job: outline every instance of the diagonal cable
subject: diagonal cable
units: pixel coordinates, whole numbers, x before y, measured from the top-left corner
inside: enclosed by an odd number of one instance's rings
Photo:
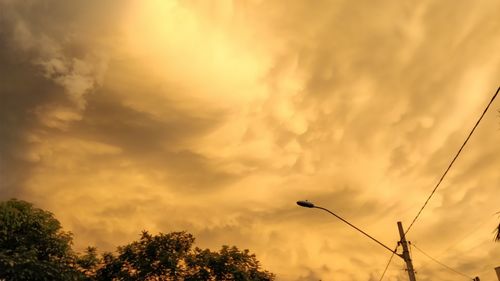
[[[416,221],[419,217],[423,210],[425,208],[429,201],[432,197],[451,168],[461,152],[478,126],[481,121],[491,105],[498,94],[500,90],[500,87],[499,87],[484,110],[480,117],[472,129],[464,142],[458,151],[453,159],[450,163],[445,171],[430,194],[417,214],[407,229],[406,228],[405,234],[408,233],[411,228]]]
[[[458,271],[443,263],[434,258],[428,254],[426,253],[414,244],[409,243],[412,246],[424,255],[433,261],[445,268],[457,274],[465,277],[471,280],[474,280],[474,278],[469,276],[466,274]]]
[[[390,257],[390,258],[379,280],[380,281],[382,281],[389,266],[396,252],[399,245],[397,245]]]

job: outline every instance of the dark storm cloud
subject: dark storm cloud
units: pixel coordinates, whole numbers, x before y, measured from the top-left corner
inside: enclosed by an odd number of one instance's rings
[[[187,192],[209,190],[216,188],[235,179],[235,176],[218,170],[211,160],[202,155],[192,151],[188,147],[184,147],[183,143],[199,138],[216,126],[220,121],[223,115],[216,113],[204,118],[177,109],[173,103],[169,103],[168,99],[162,100],[163,110],[170,113],[166,119],[159,119],[147,113],[137,111],[121,104],[107,94],[99,92],[88,100],[88,106],[84,116],[74,133],[85,139],[105,143],[120,148],[125,156],[147,170],[164,173],[168,178],[176,183],[179,192]],[[132,95],[145,93],[127,93]]]
[[[38,68],[25,58],[17,58],[14,50],[9,48],[5,38],[0,34],[0,107],[0,174],[2,181],[0,188],[0,198],[7,198],[19,195],[22,190],[23,182],[29,178],[30,170],[35,163],[29,160],[25,152],[30,145],[28,138],[30,131],[41,126],[34,112],[38,105],[57,100],[63,95],[63,88],[44,78]]]
[[[93,36],[87,32],[92,29],[83,23],[88,20],[90,15],[94,23],[99,23],[94,7],[88,6],[82,11],[74,3],[50,1],[0,1],[0,61],[1,83],[0,87],[1,99],[1,174],[3,179],[0,189],[1,198],[21,195],[23,191],[23,184],[30,176],[30,169],[38,163],[30,154],[33,139],[47,131],[47,127],[64,126],[76,119],[85,106],[84,96],[93,88],[94,78],[92,73],[82,73],[78,68],[84,66],[88,55],[88,46],[80,43],[84,41],[89,44],[89,40],[81,40],[86,36]],[[64,111],[66,116],[57,115],[60,110]]]
[[[132,82],[127,78],[134,80],[148,79],[147,74],[140,71],[140,64],[135,70],[133,61],[128,61],[126,67],[115,68],[115,64],[110,63],[109,70],[119,77],[119,87],[115,88],[116,84],[108,85],[106,79],[102,88],[86,100],[88,104],[82,119],[75,127],[72,133],[80,138],[107,144],[121,149],[126,158],[131,159],[138,166],[145,170],[161,171],[171,183],[175,183],[179,192],[210,190],[235,180],[236,176],[217,169],[215,162],[184,144],[195,141],[219,126],[225,116],[223,111],[204,108],[203,104],[193,104],[200,109],[194,112],[181,107],[171,98],[184,94],[180,90],[152,82],[148,84]],[[131,96],[133,101],[137,97],[143,100],[152,99],[151,102],[160,108],[160,115],[135,108],[126,102]]]
[[[224,243],[250,249],[283,280],[312,279],[377,280],[388,256],[382,249],[323,211],[299,208],[294,201],[306,198],[339,214],[392,247],[397,238],[395,220],[411,220],[468,131],[470,120],[474,119],[500,78],[497,6],[495,1],[476,4],[466,1],[404,3],[363,1],[288,1],[284,3],[267,1],[136,1],[132,4],[121,1],[0,1],[1,165],[0,197],[19,196],[52,211],[75,236],[78,247],[94,244],[106,251],[133,240],[142,228],[155,232],[186,230],[195,233],[201,246],[217,248]],[[498,203],[498,135],[490,131],[499,125],[489,117],[483,124],[409,235],[436,253]],[[497,250],[465,255],[467,247],[459,247],[451,253],[464,259],[452,264],[463,270],[474,271],[499,256]],[[388,279],[406,280],[398,262],[387,273]],[[447,274],[432,267],[431,273],[448,278]]]

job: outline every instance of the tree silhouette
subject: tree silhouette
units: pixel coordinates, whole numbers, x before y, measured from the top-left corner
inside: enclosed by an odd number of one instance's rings
[[[192,248],[195,239],[191,234],[184,232],[174,232],[166,234],[151,235],[147,231],[143,231],[139,240],[118,248],[118,255],[104,254],[102,264],[95,274],[95,280],[191,280],[226,280],[257,281],[274,280],[274,275],[268,271],[262,270],[256,257],[247,250],[241,251],[234,247],[223,246],[219,252],[213,252],[207,249]]]
[[[262,271],[255,255],[250,254],[248,250],[241,251],[235,247],[223,246],[219,252],[212,252],[207,249],[203,250],[198,248],[195,249],[194,253],[187,258],[187,264],[191,270],[184,280],[202,280],[273,280],[274,276],[270,273],[266,271]]]
[[[146,281],[179,280],[193,281],[198,280],[208,280],[261,281],[274,280],[274,275],[262,269],[255,255],[246,250],[241,251],[235,247],[223,246],[220,251],[214,252],[208,249],[193,248],[195,238],[187,232],[173,232],[165,234],[152,235],[146,231],[142,232],[139,240],[117,248],[116,253],[104,253],[100,256],[95,247],[88,247],[83,254],[77,255],[71,250],[72,237],[71,233],[63,231],[60,224],[51,213],[34,207],[28,202],[13,199],[5,202],[0,202],[0,280],[18,281],[27,280],[104,281],[115,280],[125,281],[140,280]]]
[[[0,203],[0,279],[7,280],[78,280],[81,275],[75,266],[75,256],[71,249],[72,238],[71,233],[62,231],[60,223],[55,219],[51,213],[34,207],[28,202],[13,199],[8,201]]]

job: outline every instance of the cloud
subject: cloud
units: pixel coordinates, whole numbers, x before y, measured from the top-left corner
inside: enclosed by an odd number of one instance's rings
[[[2,124],[3,130],[1,175],[7,179],[2,198],[22,194],[23,184],[33,165],[38,160],[31,149],[34,142],[51,129],[65,130],[75,121],[80,120],[86,105],[86,96],[95,89],[105,66],[104,60],[91,52],[77,53],[74,47],[74,30],[61,30],[62,26],[58,24],[74,11],[68,6],[57,6],[61,9],[50,9],[49,4],[36,1],[17,2],[13,1],[1,1],[2,13],[0,17],[2,24],[0,35],[3,84],[2,92],[3,108]],[[44,11],[54,17],[48,18],[41,15]]]
[[[410,222],[459,146],[498,84],[499,69],[497,3],[491,1],[480,5],[457,1],[409,3],[328,1],[304,2],[231,1],[203,2],[157,1],[92,1],[80,2],[0,0],[0,87],[2,101],[0,105],[1,198],[20,197],[52,211],[74,235],[77,249],[92,243],[105,251],[135,239],[142,228],[155,232],[186,230],[195,234],[201,247],[217,248],[222,244],[232,244],[255,251],[265,267],[277,273],[280,280],[377,280],[388,257],[386,251],[327,214],[295,207],[295,200],[308,199],[335,212],[392,247],[398,239],[396,221]],[[497,210],[498,187],[498,118],[489,113],[408,236],[432,253],[438,253],[479,220]],[[479,272],[499,256],[489,243],[489,230],[475,232],[441,258],[466,272]],[[444,281],[455,276],[430,265],[420,275],[424,280],[438,274]],[[406,278],[395,263],[388,272],[388,281]],[[475,242],[479,249],[468,252]],[[424,257],[416,258],[417,267]]]

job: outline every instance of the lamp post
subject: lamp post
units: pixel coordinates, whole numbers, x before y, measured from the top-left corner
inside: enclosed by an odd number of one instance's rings
[[[313,203],[306,200],[307,201],[297,201],[297,205],[307,208],[314,208],[319,209],[325,211],[334,216],[366,236],[392,253],[403,259],[407,265],[407,269],[410,281],[416,281],[415,274],[410,256],[409,255],[408,247],[404,232],[402,228],[401,222],[398,222],[398,227],[400,235],[401,240],[399,242],[403,247],[403,253],[399,254],[394,250],[391,249],[387,246],[381,242],[349,222],[331,211],[325,208],[318,206],[314,205]]]

